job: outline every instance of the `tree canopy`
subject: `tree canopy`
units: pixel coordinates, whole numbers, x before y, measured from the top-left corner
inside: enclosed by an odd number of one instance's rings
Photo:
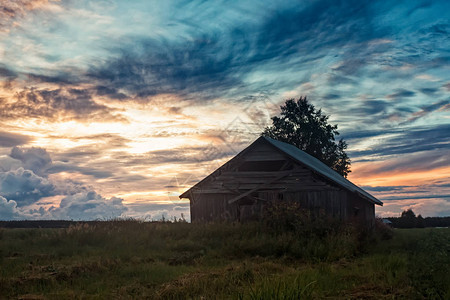
[[[337,130],[337,125],[332,125],[328,124],[328,116],[322,113],[321,109],[316,110],[314,106],[307,101],[306,97],[301,97],[297,100],[293,99],[286,100],[285,104],[281,108],[281,115],[272,117],[272,125],[264,129],[261,135],[294,145],[309,154],[315,157],[340,174],[345,177],[350,173],[350,160],[345,151],[347,147],[347,143],[342,139],[336,142],[335,137],[340,134]]]

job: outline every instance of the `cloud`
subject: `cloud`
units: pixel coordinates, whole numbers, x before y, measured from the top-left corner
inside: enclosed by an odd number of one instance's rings
[[[13,24],[15,20],[26,15],[30,11],[40,8],[48,4],[48,0],[0,0],[0,31],[7,31]]]
[[[129,210],[126,214],[132,217],[142,218],[143,215],[145,220],[161,220],[164,216],[164,219],[169,220],[175,218],[179,219],[182,215],[188,221],[190,221],[190,212],[189,203],[150,203],[132,203],[128,204]]]
[[[258,36],[258,45],[263,49],[256,58],[262,59],[291,56],[297,55],[298,51],[311,53],[314,52],[346,45],[350,42],[359,43],[382,37],[385,33],[374,26],[373,19],[374,16],[370,2],[362,1],[333,1],[324,0],[313,2],[306,7],[296,8],[291,7],[287,9],[275,12],[264,24]]]
[[[62,199],[58,207],[52,207],[47,210],[55,219],[91,220],[98,219],[110,219],[119,217],[128,209],[122,204],[123,199],[114,197],[107,199],[93,191],[85,192],[67,196]]]
[[[30,137],[25,135],[14,133],[4,132],[0,131],[0,147],[8,147],[8,148],[16,146],[25,144],[31,141],[33,139]]]
[[[381,144],[377,144],[362,151],[349,151],[350,156],[357,157],[375,155],[379,156],[414,153],[425,151],[437,150],[441,149],[444,153],[448,149],[450,141],[450,137],[447,132],[450,132],[450,125],[446,124],[433,126],[409,128],[406,132],[402,129],[389,130],[385,131],[363,131],[349,134],[344,137],[349,138],[364,138],[395,134],[387,139]]]
[[[58,173],[50,156],[44,148],[24,148],[14,147],[11,151],[10,157],[0,159],[0,218],[9,219],[25,218],[30,219],[40,218],[61,219],[105,219],[118,217],[127,210],[120,198],[114,197],[107,199],[103,197],[91,188],[73,180],[48,176],[54,173]],[[43,208],[44,200],[57,197],[61,199],[58,206],[53,205],[49,208]],[[84,172],[95,176],[102,177],[95,170],[86,168]],[[77,168],[72,166],[71,171]],[[57,168],[60,162],[56,163]]]
[[[0,195],[7,199],[14,200],[19,207],[32,204],[42,198],[55,195],[55,185],[46,178],[41,177],[37,175],[31,170],[27,170],[21,167],[19,169],[0,173]]]
[[[443,100],[429,105],[421,106],[421,110],[413,114],[412,115],[407,121],[403,122],[404,123],[408,123],[416,121],[416,120],[424,117],[436,111],[442,111],[446,110],[446,111],[450,110],[450,100]]]
[[[392,105],[386,101],[380,100],[366,100],[356,109],[353,111],[356,113],[363,115],[363,116],[374,115],[387,112],[388,108]]]
[[[416,185],[438,179],[445,179],[450,169],[450,160],[447,150],[439,150],[418,152],[400,156],[397,155],[377,161],[363,162],[355,163],[353,177],[357,176],[359,182],[364,182],[372,186],[375,181],[383,186],[394,183],[405,185]]]
[[[406,98],[415,96],[415,92],[409,90],[403,89],[397,89],[395,92],[387,96],[387,98],[394,99],[402,98]]]
[[[327,99],[331,100],[340,99],[342,96],[336,93],[329,93],[325,95],[324,94],[323,99]]]
[[[63,172],[74,173],[79,173],[92,176],[95,178],[106,178],[111,177],[114,175],[112,171],[106,170],[100,170],[93,167],[85,167],[74,165],[76,164],[64,163],[59,162],[54,164],[48,170],[49,173],[52,174]]]
[[[447,83],[442,86],[446,89],[446,91],[450,91],[450,82]]]
[[[412,209],[417,215],[420,214],[424,217],[431,216],[437,216],[442,217],[450,215],[450,201],[443,199],[414,199],[409,201],[399,200],[385,201],[383,207],[377,207],[377,214],[380,214],[385,217],[392,216],[400,216],[401,212],[408,209]]]
[[[192,40],[186,40],[179,42],[160,41],[149,39],[134,42],[133,45],[123,46],[115,58],[111,59],[101,66],[92,67],[88,76],[98,81],[102,94],[107,94],[119,99],[117,89],[124,89],[129,93],[141,98],[161,94],[175,94],[187,96],[191,94],[208,94],[212,97],[242,84],[240,76],[238,61],[241,55],[233,46],[224,44],[218,36],[207,35],[196,37]]]
[[[428,88],[423,88],[419,89],[420,91],[421,92],[427,95],[431,95],[432,96],[437,92],[440,90],[438,88],[426,87]]]
[[[367,43],[385,36],[388,32],[373,23],[374,14],[372,5],[365,1],[333,1],[323,0],[299,6],[281,5],[269,14],[263,14],[261,19],[246,18],[220,27],[208,25],[204,30],[189,31],[177,39],[165,37],[152,38],[131,36],[123,39],[120,45],[111,49],[110,58],[90,67],[86,75],[97,84],[98,94],[107,95],[115,99],[126,99],[120,90],[133,97],[143,98],[160,94],[177,94],[189,99],[203,100],[216,98],[220,96],[240,96],[287,86],[294,82],[297,84],[301,78],[289,76],[292,69],[297,68],[310,72],[309,67],[328,54],[328,50],[340,47],[348,53],[346,63],[335,71],[347,75],[367,64],[367,52],[355,58],[355,49],[365,49]],[[263,69],[274,71],[272,76],[249,82],[248,76]],[[372,45],[371,51],[375,52],[382,51]],[[182,14],[176,21],[185,22]]]
[[[13,147],[9,156],[22,162],[24,168],[33,171],[35,174],[42,175],[46,173],[46,169],[51,166],[52,162],[50,156],[45,149],[36,147],[28,148],[23,148]]]
[[[409,187],[407,186],[362,186],[361,188],[368,191],[379,192],[394,191],[398,191],[402,190],[406,187]]]
[[[14,100],[4,103],[0,107],[0,117],[6,119],[29,118],[43,118],[54,121],[59,121],[75,119],[78,120],[87,120],[100,122],[111,121],[126,121],[123,117],[119,115],[117,111],[102,104],[96,103],[93,99],[90,91],[85,89],[75,88],[39,89],[32,88],[20,91],[16,95]]]
[[[322,0],[296,2],[278,1],[269,6],[260,2],[170,2],[166,5],[117,4],[117,9],[103,9],[101,5],[75,1],[63,2],[59,8],[41,12],[25,6],[32,1],[6,1],[10,16],[1,19],[10,27],[16,26],[0,43],[0,119],[17,132],[34,136],[33,144],[53,143],[52,162],[48,163],[9,157],[0,167],[1,172],[17,172],[19,167],[51,182],[59,198],[94,190],[76,180],[89,182],[102,188],[101,193],[110,197],[117,191],[150,191],[149,198],[161,191],[170,176],[176,173],[200,174],[213,159],[222,160],[235,153],[216,146],[241,149],[276,112],[257,105],[246,105],[262,94],[278,103],[280,95],[305,94],[316,99],[328,113],[339,121],[340,128],[351,128],[349,136],[357,145],[350,154],[355,161],[400,158],[378,166],[382,171],[392,161],[395,168],[404,169],[408,163],[418,169],[444,162],[449,141],[445,134],[446,126],[417,127],[413,124],[445,123],[445,92],[450,89],[446,66],[448,62],[448,22],[437,16],[449,6],[442,1],[423,1],[417,5],[409,2],[340,1]],[[103,135],[76,138],[52,135],[48,130],[61,124],[61,133],[66,127],[75,128],[70,134],[86,129],[90,122],[122,122],[127,115],[130,123],[106,128],[103,123],[94,130],[119,131],[130,129],[129,139]],[[23,137],[0,133],[0,146],[9,147],[24,145],[30,141]],[[208,130],[214,126],[222,126],[239,110],[243,119],[229,126],[229,133]],[[189,139],[189,146],[209,144],[213,146],[182,148],[179,143]],[[159,150],[139,155],[132,153],[152,150],[154,139]],[[404,157],[419,151],[414,161]],[[137,193],[126,198],[128,202],[141,195]],[[154,209],[162,212],[171,208]]]
[[[220,159],[232,156],[236,154],[235,152],[228,148],[220,147],[214,147],[212,156],[207,154],[211,149],[211,145],[200,147],[187,147],[152,151],[147,153],[146,157],[142,158],[150,163],[159,163],[163,164],[170,163],[199,163],[206,162],[217,159]]]
[[[4,65],[5,64],[0,63],[0,78],[4,77],[5,78],[12,79],[10,78],[15,78],[19,75],[18,74]],[[1,17],[1,12],[0,14]],[[0,10],[1,11],[1,7]],[[0,25],[1,27],[1,23]]]
[[[19,213],[17,209],[17,203],[13,200],[9,200],[9,201],[5,198],[1,196],[0,197],[0,220],[10,220],[15,219],[19,217]]]

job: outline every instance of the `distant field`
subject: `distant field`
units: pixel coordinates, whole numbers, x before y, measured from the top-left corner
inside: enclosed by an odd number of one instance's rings
[[[79,224],[68,228],[46,229],[10,229],[0,228],[0,299],[73,299],[125,299],[129,298],[172,299],[224,299],[362,299],[450,299],[450,229],[394,229],[394,237],[389,240],[363,236],[348,228],[335,231],[273,232],[256,224],[234,225],[201,225],[182,223],[142,223],[134,221],[111,221],[87,225]]]

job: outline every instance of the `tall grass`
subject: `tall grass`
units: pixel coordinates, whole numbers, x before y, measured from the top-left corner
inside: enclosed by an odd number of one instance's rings
[[[382,235],[377,236],[362,234],[355,226],[345,225],[326,229],[327,224],[317,227],[282,230],[276,226],[258,223],[238,224],[196,224],[160,222],[148,223],[132,220],[103,221],[90,225],[80,224],[63,229],[0,229],[0,298],[43,297],[51,299],[72,298],[123,298],[190,299],[210,298],[261,299],[272,298],[285,299],[334,297],[341,298],[381,297],[447,299],[449,278],[445,267],[449,264],[448,250],[450,230],[434,231],[395,231],[392,240],[382,240]]]

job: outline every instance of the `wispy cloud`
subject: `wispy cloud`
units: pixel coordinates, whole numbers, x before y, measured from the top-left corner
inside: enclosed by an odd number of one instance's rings
[[[15,133],[5,132],[0,131],[0,147],[5,147],[9,148],[20,145],[26,144],[32,140],[33,138],[29,136],[24,135]]]
[[[13,26],[15,21],[20,18],[26,15],[30,11],[36,10],[48,5],[49,1],[47,0],[2,0],[0,3],[0,31],[4,31],[8,30],[12,26]]]
[[[31,118],[43,118],[58,121],[76,119],[80,120],[103,121],[125,121],[125,119],[116,109],[110,108],[105,105],[96,103],[93,99],[89,90],[76,88],[60,88],[56,89],[29,89],[18,92],[13,99],[0,101],[0,116],[4,119]]]
[[[341,1],[321,0],[296,3],[289,1],[214,1],[168,1],[163,5],[158,1],[100,1],[0,1],[0,116],[2,123],[0,134],[0,171],[4,185],[0,190],[0,205],[14,218],[28,210],[27,217],[98,217],[102,209],[114,215],[125,213],[134,216],[160,216],[186,212],[186,207],[173,200],[178,192],[199,180],[251,142],[279,111],[283,99],[306,95],[314,105],[329,115],[349,144],[349,154],[353,161],[352,178],[388,201],[390,211],[411,205],[436,215],[443,195],[431,182],[444,179],[448,169],[449,130],[448,119],[450,81],[448,69],[450,41],[448,37],[449,23],[442,13],[450,10],[449,1]],[[425,210],[424,202],[433,204],[433,210]],[[411,182],[427,189],[413,190]],[[122,206],[131,208],[126,213]]]

